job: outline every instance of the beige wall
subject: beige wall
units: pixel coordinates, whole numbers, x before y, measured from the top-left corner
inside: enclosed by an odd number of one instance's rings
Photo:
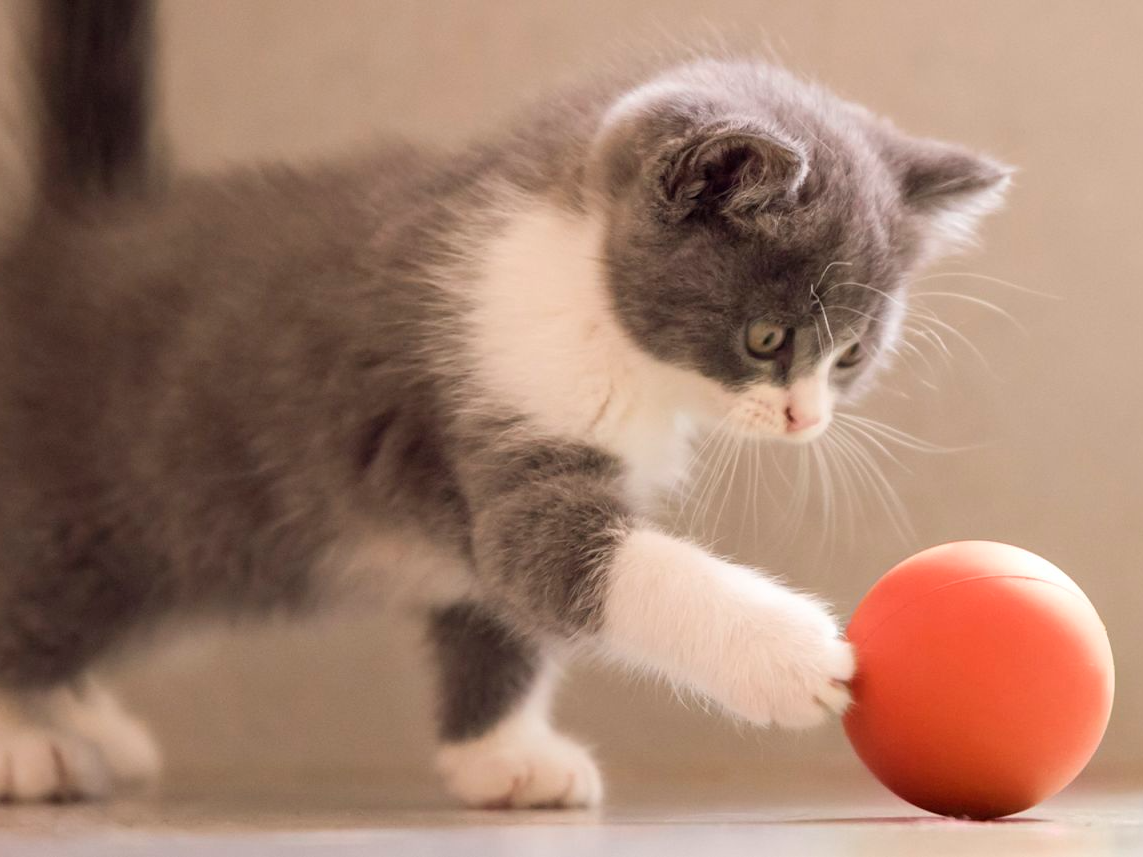
[[[912,2],[884,0],[712,0],[703,4],[655,0],[439,0],[171,0],[167,5],[169,110],[176,151],[184,163],[205,168],[252,156],[317,154],[391,130],[446,142],[489,126],[526,95],[627,45],[703,39],[766,50],[916,132],[951,137],[985,149],[1022,168],[1009,209],[987,225],[985,249],[942,270],[979,272],[1053,295],[1049,300],[964,276],[927,281],[919,289],[960,291],[995,301],[1021,320],[1029,335],[974,305],[945,298],[926,299],[982,353],[947,335],[952,365],[928,348],[929,368],[914,360],[889,377],[887,386],[910,397],[878,394],[863,411],[938,444],[976,449],[940,455],[899,454],[907,469],[885,467],[917,530],[902,540],[869,492],[848,544],[845,523],[823,536],[821,513],[811,512],[793,541],[776,505],[762,493],[757,510],[748,505],[747,474],[741,474],[718,528],[699,525],[726,553],[773,567],[849,609],[892,562],[922,546],[958,538],[992,538],[1024,545],[1055,561],[1084,587],[1105,618],[1119,663],[1116,713],[1097,764],[1106,769],[1143,769],[1143,587],[1138,565],[1143,545],[1143,445],[1139,323],[1143,315],[1143,90],[1143,5],[1131,0]],[[122,672],[123,684],[140,708],[153,716],[176,767],[416,768],[427,759],[429,694],[412,623],[396,618],[226,637],[212,644],[193,643]],[[596,743],[606,765],[765,776],[768,770],[854,765],[837,727],[802,737],[743,733],[671,699],[668,692],[593,673],[575,675],[561,704],[564,721]]]

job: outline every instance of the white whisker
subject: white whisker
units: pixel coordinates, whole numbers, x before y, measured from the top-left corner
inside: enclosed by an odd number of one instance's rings
[[[961,277],[968,278],[1004,286],[1023,293],[1050,300],[1064,300],[1063,296],[1042,292],[993,276],[969,272],[939,272],[924,276],[911,281],[915,284],[942,278]]]
[[[988,363],[987,359],[977,346],[966,336],[960,331],[953,326],[933,316],[925,316],[923,320],[936,325],[955,336],[970,349],[980,362],[985,371],[995,380],[1000,380]]]
[[[984,448],[982,445],[976,445],[956,447],[941,446],[925,440],[888,424],[866,417],[845,413],[838,413],[834,417],[850,424],[858,424],[867,429],[881,435],[891,441],[905,447],[919,452],[943,454],[971,451]]]
[[[848,426],[849,430],[866,439],[891,461],[906,472],[912,475],[912,471],[897,458],[884,444],[878,437],[858,423],[850,423]]]
[[[895,344],[894,348],[908,348],[912,353],[916,354],[918,359],[922,361],[932,377],[935,375],[932,365],[923,351],[915,344],[905,338],[901,338]],[[913,369],[916,377],[921,384],[934,391],[938,389],[935,383],[923,377],[917,369],[911,363],[906,361],[906,365]]]
[[[883,290],[875,287],[870,284],[853,281],[847,281],[838,283],[832,285],[822,293],[823,297],[834,289],[844,286],[853,286],[863,288],[873,292],[904,309],[908,308],[905,302]]]
[[[709,471],[709,476],[706,483],[693,504],[688,530],[694,533],[701,518],[704,524],[702,532],[706,533],[705,518],[708,504],[712,499],[719,486],[721,476],[724,471],[729,455],[729,449],[731,442],[730,434],[720,433],[713,451],[713,464]]]
[[[744,442],[743,437],[736,437],[733,457],[725,478],[723,496],[717,512],[711,532],[717,537],[722,516],[731,493],[731,489],[735,480],[741,452]],[[719,481],[723,481],[721,476]]]
[[[837,471],[843,499],[845,503],[845,519],[846,541],[847,547],[853,547],[855,534],[854,529],[855,523],[854,496],[856,492],[845,462],[838,452],[836,439],[827,431],[821,438],[823,442],[826,453],[837,466]]]
[[[888,517],[899,537],[908,542],[916,537],[904,506],[893,487],[870,454],[849,432],[852,428],[839,424],[839,432],[836,437],[840,444],[852,453],[854,463],[869,479],[869,483],[885,509]]]
[[[1030,336],[1029,330],[1010,313],[992,302],[974,296],[953,292],[938,291],[934,292],[918,292],[911,295],[915,299],[930,297],[942,297],[960,300],[989,309],[1007,320],[1025,336]]]

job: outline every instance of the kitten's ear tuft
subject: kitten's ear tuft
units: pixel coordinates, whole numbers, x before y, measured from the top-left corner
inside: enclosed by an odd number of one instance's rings
[[[722,215],[732,220],[748,220],[780,201],[794,198],[808,171],[808,158],[797,144],[780,140],[763,130],[748,123],[718,123],[696,129],[682,138],[670,142],[652,167],[667,213],[672,219],[680,220],[699,212]]]
[[[910,139],[896,141],[888,156],[891,167],[897,175],[903,202],[916,215],[925,218],[938,252],[972,243],[979,220],[1001,206],[1014,172],[1012,168],[986,157],[972,153],[960,147],[935,141]]]

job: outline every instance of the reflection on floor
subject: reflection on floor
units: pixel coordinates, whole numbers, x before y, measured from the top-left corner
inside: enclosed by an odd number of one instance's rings
[[[0,856],[73,857],[150,854],[172,857],[234,857],[269,853],[363,855],[529,855],[551,857],[600,855],[802,857],[837,854],[900,857],[1059,855],[1143,855],[1143,782],[1081,783],[1041,807],[1008,820],[984,824],[936,818],[901,803],[871,782],[752,786],[689,782],[669,785],[614,781],[607,807],[593,812],[470,812],[451,808],[430,785],[384,785],[374,781],[279,781],[271,785],[239,785],[230,778],[192,782],[179,777],[161,793],[87,805],[0,808]]]

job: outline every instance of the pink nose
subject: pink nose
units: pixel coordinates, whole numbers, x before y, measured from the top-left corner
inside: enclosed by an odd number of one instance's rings
[[[787,407],[785,413],[787,420],[787,432],[791,433],[803,431],[817,425],[820,421],[820,417],[796,413],[792,407]]]

